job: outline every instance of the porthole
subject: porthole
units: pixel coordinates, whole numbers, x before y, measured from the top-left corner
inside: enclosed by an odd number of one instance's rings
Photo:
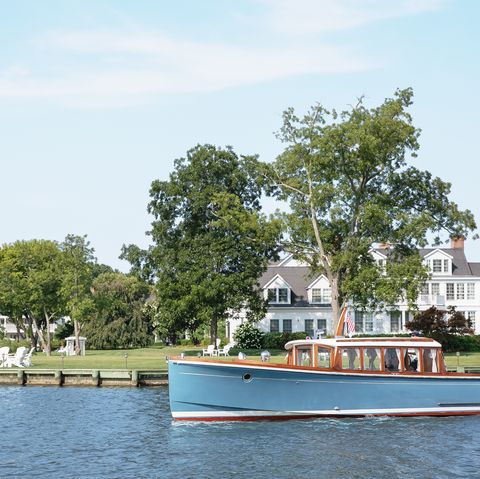
[[[253,378],[251,374],[249,373],[245,373],[242,377],[243,381],[249,383],[247,382],[251,382]]]

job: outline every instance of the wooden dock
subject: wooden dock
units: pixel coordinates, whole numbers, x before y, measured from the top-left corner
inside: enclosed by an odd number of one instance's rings
[[[86,369],[44,369],[22,368],[8,368],[0,369],[0,385],[16,385],[29,386],[33,385],[44,386],[67,386],[118,387],[130,387],[163,386],[168,384],[168,377],[167,370],[138,370],[116,369],[100,369],[96,370]]]

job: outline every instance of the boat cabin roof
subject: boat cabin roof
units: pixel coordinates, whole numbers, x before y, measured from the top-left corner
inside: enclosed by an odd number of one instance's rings
[[[289,350],[296,346],[308,346],[315,345],[333,348],[342,347],[369,347],[373,348],[388,347],[399,347],[416,348],[420,347],[435,348],[441,348],[441,344],[434,340],[429,338],[419,337],[381,337],[379,338],[334,338],[316,339],[294,340],[287,343],[286,342],[285,349]]]

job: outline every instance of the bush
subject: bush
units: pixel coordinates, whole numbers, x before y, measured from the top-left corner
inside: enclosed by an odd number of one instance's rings
[[[263,343],[264,333],[262,332],[251,323],[246,322],[240,325],[235,332],[234,337],[236,344],[237,348],[248,349],[258,349],[263,347]]]
[[[290,341],[295,340],[302,340],[307,338],[307,332],[285,333],[278,333],[268,333],[264,334],[263,347],[269,349],[284,349],[285,344]]]
[[[28,340],[22,340],[18,341],[9,339],[3,339],[1,340],[0,341],[0,347],[3,347],[8,346],[10,349],[10,353],[15,353],[18,347],[27,347],[29,350],[31,347],[31,342]]]

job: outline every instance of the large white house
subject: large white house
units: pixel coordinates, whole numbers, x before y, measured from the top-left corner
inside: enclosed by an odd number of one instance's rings
[[[331,289],[326,276],[313,276],[308,268],[290,255],[271,265],[258,282],[265,298],[269,300],[268,311],[264,319],[256,325],[265,332],[297,332],[304,331],[312,337],[319,329],[329,335],[333,334],[332,308],[330,302]],[[423,249],[419,251],[426,266],[431,270],[431,278],[424,286],[417,300],[418,309],[425,310],[432,306],[444,309],[451,305],[455,306],[472,320],[476,334],[480,334],[480,263],[468,262],[465,256],[463,239],[452,240],[451,248],[437,248]],[[405,323],[410,319],[410,313],[407,303],[400,303],[389,310],[370,313],[354,310],[355,328],[357,333],[389,333],[405,331]],[[380,267],[388,260],[388,245],[370,250]],[[227,334],[231,339],[236,329],[244,320],[241,315],[236,318],[231,318],[227,326]]]

